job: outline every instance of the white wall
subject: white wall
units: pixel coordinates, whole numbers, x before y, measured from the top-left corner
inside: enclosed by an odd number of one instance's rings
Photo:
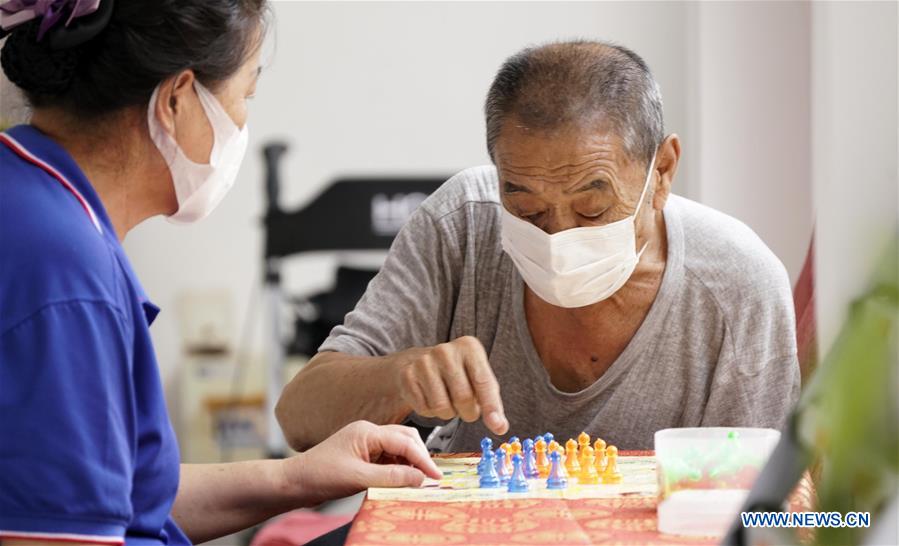
[[[125,245],[149,293],[165,311],[152,329],[165,379],[171,379],[180,359],[179,325],[175,308],[180,293],[217,288],[232,296],[229,339],[236,339],[258,278],[261,249],[262,175],[260,146],[272,138],[285,138],[293,146],[283,169],[289,181],[283,201],[296,206],[312,198],[330,179],[343,174],[437,174],[485,162],[481,113],[483,96],[496,68],[507,55],[528,44],[558,38],[580,37],[613,39],[633,48],[648,60],[661,84],[665,100],[667,129],[682,134],[685,155],[676,190],[747,221],[783,260],[794,280],[804,257],[813,219],[817,218],[817,295],[822,348],[826,348],[840,326],[847,303],[864,288],[868,270],[897,224],[897,26],[896,3],[710,3],[324,3],[275,1],[276,55],[263,76],[252,110],[250,151],[237,187],[210,219],[184,229],[156,219],[134,230]],[[287,284],[293,291],[312,291],[327,284],[333,260],[319,258],[295,262],[288,270]],[[0,117],[20,121],[25,115],[7,82],[0,82]],[[248,348],[258,354],[261,340],[258,334]]]
[[[813,221],[811,189],[810,128],[811,64],[810,44],[811,6],[804,2],[701,2],[692,6],[690,20],[693,26],[688,47],[693,80],[688,104],[693,141],[684,148],[698,157],[693,182],[694,196],[703,203],[737,217],[752,227],[784,263],[793,281],[797,279],[809,245]]]
[[[483,99],[496,69],[505,58],[525,45],[554,39],[578,37],[612,39],[633,48],[648,61],[662,87],[668,129],[685,137],[687,154],[680,180],[689,180],[692,149],[686,125],[685,4],[676,3],[274,3],[277,48],[273,62],[263,75],[250,113],[251,148],[236,187],[212,217],[194,226],[176,227],[157,219],[137,228],[126,240],[127,251],[151,298],[164,309],[152,330],[164,378],[170,380],[181,356],[175,311],[177,296],[184,291],[221,287],[234,294],[235,324],[241,324],[252,289],[259,283],[263,170],[259,150],[264,142],[275,137],[288,139],[292,147],[283,167],[289,183],[282,200],[291,207],[312,198],[328,181],[341,174],[440,174],[487,162],[481,113]],[[286,284],[297,291],[314,289],[328,283],[329,260],[303,260],[290,269]],[[257,334],[252,349],[258,350],[262,339]]]
[[[0,70],[0,127],[5,127],[27,122],[29,116],[29,112],[22,95],[14,85],[4,75]],[[5,42],[5,37],[0,43],[0,48]]]
[[[782,260],[795,280],[805,254],[813,218],[811,195],[814,175],[821,259],[851,243],[848,237],[831,250],[822,248],[827,237],[838,237],[840,224],[832,219],[856,215],[860,227],[880,221],[879,210],[894,203],[895,162],[885,165],[841,162],[845,145],[856,155],[891,147],[886,125],[891,103],[895,119],[895,77],[871,51],[895,53],[895,4],[719,3],[526,2],[482,3],[344,3],[275,1],[274,8],[276,51],[251,108],[251,148],[236,188],[210,219],[191,227],[175,227],[157,219],[135,229],[125,245],[148,291],[165,312],[152,329],[165,379],[171,379],[181,357],[176,309],[180,294],[214,289],[232,295],[232,310],[223,336],[236,340],[257,286],[261,247],[262,179],[261,144],[282,137],[293,146],[283,166],[288,183],[282,200],[290,207],[308,201],[332,178],[346,174],[439,174],[486,162],[481,115],[482,100],[495,70],[505,57],[526,45],[552,39],[578,37],[611,39],[632,47],[650,63],[663,89],[667,130],[681,134],[685,153],[675,190],[740,218],[756,230]],[[319,257],[289,263],[285,282],[292,292],[310,292],[327,286],[335,259]],[[825,306],[840,307],[844,296],[828,296],[857,277],[844,267],[829,276],[821,265],[819,298]],[[866,195],[859,184],[844,184],[824,198],[820,184],[836,186],[838,178],[871,181],[878,191]],[[875,207],[874,213],[838,211],[850,197]],[[5,86],[0,114],[14,118],[21,114]],[[248,348],[257,356],[262,342],[258,330]],[[884,137],[869,138],[871,127],[878,127]],[[866,117],[857,119],[854,108],[861,108]]]
[[[872,268],[896,235],[899,224],[899,169],[896,162],[899,155],[897,68],[897,6],[895,2],[873,3],[837,3],[813,4],[813,71],[814,75],[813,128],[813,170],[817,218],[816,253],[817,308],[819,327],[819,344],[823,354],[832,343],[845,317],[849,303],[868,289]]]

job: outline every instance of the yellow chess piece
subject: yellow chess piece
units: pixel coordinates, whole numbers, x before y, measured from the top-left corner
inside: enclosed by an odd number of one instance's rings
[[[535,457],[535,462],[539,477],[544,478],[548,477],[550,469],[550,463],[547,456],[547,444],[543,439],[539,439],[534,443]]]
[[[547,449],[547,453],[551,453],[555,451],[559,451],[560,445],[557,441],[553,440],[549,442]]]
[[[595,465],[597,472],[601,474],[604,470],[606,462],[606,442],[601,439],[597,439],[594,443]]]
[[[511,454],[513,455],[517,454],[521,455],[522,453],[522,445],[520,441],[515,441],[510,444],[511,448]]]
[[[590,442],[590,436],[586,432],[582,432],[578,437],[577,442],[579,450],[580,456],[578,457],[578,461],[582,467],[583,465],[583,458],[584,448],[589,446]]]
[[[607,461],[605,469],[602,475],[602,482],[605,484],[616,484],[622,482],[622,475],[617,466],[618,451],[616,446],[609,446],[606,450],[606,457]]]
[[[587,485],[591,485],[600,483],[600,477],[596,470],[594,463],[594,450],[588,445],[583,447],[582,456],[582,463],[580,473],[578,476],[579,483]]]
[[[577,476],[580,471],[581,466],[579,463],[579,456],[578,445],[573,439],[569,439],[566,443],[564,465],[569,475],[573,476]]]

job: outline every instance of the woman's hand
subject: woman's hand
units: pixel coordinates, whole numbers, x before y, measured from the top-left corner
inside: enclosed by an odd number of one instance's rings
[[[194,543],[204,542],[239,530],[287,511],[350,495],[373,486],[386,487],[419,486],[427,475],[438,480],[441,475],[415,429],[396,425],[377,426],[369,422],[359,421],[348,425],[308,451],[285,460],[244,461],[236,463],[204,465],[182,465],[179,489],[173,508],[173,517]]]
[[[437,479],[443,476],[431,458],[417,431],[413,428],[397,425],[378,426],[366,421],[357,421],[346,426],[319,444],[305,452],[283,461],[285,485],[301,499],[302,505],[313,506],[324,501],[351,495],[370,487],[414,487],[420,485],[426,476]]]

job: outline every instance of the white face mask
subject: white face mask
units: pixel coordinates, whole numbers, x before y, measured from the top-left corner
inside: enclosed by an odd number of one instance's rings
[[[213,94],[200,83],[195,81],[194,86],[203,109],[212,128],[214,141],[208,165],[195,163],[184,154],[177,142],[162,126],[155,114],[155,108],[159,85],[154,91],[149,104],[148,114],[149,132],[152,140],[161,153],[169,168],[175,189],[179,209],[167,219],[176,223],[191,223],[206,217],[221,201],[234,184],[247,147],[248,139],[247,127],[238,128]]]
[[[624,285],[633,272],[646,245],[637,254],[635,222],[646,194],[653,171],[655,156],[653,156],[634,216],[602,226],[576,227],[550,235],[531,223],[514,216],[503,207],[502,222],[502,247],[513,261],[525,282],[540,298],[553,305],[569,308],[587,306],[608,298]]]

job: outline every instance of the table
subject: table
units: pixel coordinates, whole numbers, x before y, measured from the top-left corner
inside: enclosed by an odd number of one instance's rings
[[[635,545],[710,545],[719,543],[717,539],[679,537],[659,534],[656,525],[656,496],[622,496],[614,498],[564,499],[538,498],[507,499],[470,502],[426,502],[399,500],[377,500],[366,498],[348,536],[347,544],[353,546],[378,546],[396,544],[460,544],[481,546],[518,544],[555,546],[597,544]],[[811,505],[812,491],[809,480],[803,480],[791,497],[790,505],[792,510],[808,510]],[[621,456],[652,455],[652,452],[621,451]],[[477,453],[445,455],[451,457],[477,457]]]

